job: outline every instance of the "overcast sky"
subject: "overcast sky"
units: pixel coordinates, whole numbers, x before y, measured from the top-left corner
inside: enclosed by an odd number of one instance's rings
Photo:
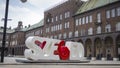
[[[17,26],[18,21],[23,21],[23,25],[26,26],[29,24],[34,25],[32,24],[38,23],[42,18],[43,20],[44,12],[45,10],[49,8],[49,7],[54,5],[57,4],[63,0],[27,0],[27,2],[25,3],[21,3],[21,1],[19,0],[10,0],[9,7],[9,17],[8,18],[13,20],[9,21],[8,22],[7,27],[11,27],[10,26],[13,28]],[[3,26],[4,22],[5,21],[1,21],[2,18],[4,18],[5,10],[5,5],[6,1],[5,3],[6,0],[0,0],[0,26]]]
[[[63,1],[66,1],[64,0],[27,0],[27,2],[25,3],[23,3],[19,0],[10,0],[9,6],[9,10],[8,19],[13,19],[10,21],[8,21],[7,27],[11,27],[10,26],[13,28],[17,27],[18,21],[22,21],[23,22],[23,26],[28,26],[29,24],[32,25],[39,22],[39,21],[43,19],[44,15],[44,11],[49,8]],[[6,2],[5,1],[7,0],[0,0],[0,26],[3,26],[4,22],[5,21],[1,21],[2,18],[4,18],[5,12],[5,6]]]

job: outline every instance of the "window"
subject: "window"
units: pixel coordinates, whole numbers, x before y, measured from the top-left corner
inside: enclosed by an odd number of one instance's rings
[[[55,25],[55,31],[57,31],[57,25]]]
[[[35,32],[35,35],[41,35],[39,33],[41,32],[39,30]]]
[[[54,36],[55,39],[57,39],[57,36]]]
[[[119,21],[116,25],[116,31],[120,31],[120,23]]]
[[[68,22],[66,23],[65,24],[65,28],[69,28],[69,22]]]
[[[75,23],[76,21],[76,26],[78,26],[79,20],[77,18],[76,20]]]
[[[86,34],[85,35],[86,32],[84,28],[83,33],[84,37]]]
[[[53,31],[55,31],[55,26],[53,26]]]
[[[65,18],[71,17],[70,16],[70,12],[68,11],[69,12],[65,12]]]
[[[82,36],[82,30],[80,30],[80,36]]]
[[[67,24],[65,22],[64,28],[65,26],[65,30],[67,28]]]
[[[59,39],[61,39],[62,35],[63,34],[59,34]]]
[[[72,36],[72,32],[69,32],[69,38],[73,37]]]
[[[67,18],[67,13],[65,11],[65,18]]]
[[[81,25],[81,17],[79,20],[79,25]]]
[[[52,26],[52,31],[54,31],[54,26]]]
[[[49,37],[52,38],[53,38],[53,36]]]
[[[106,24],[105,31],[106,32],[111,32],[111,25],[109,23],[107,26]]]
[[[106,17],[107,19],[110,18],[110,10],[107,10],[106,13]]]
[[[56,21],[58,21],[58,17],[56,15]]]
[[[97,22],[100,23],[101,21],[101,13],[98,13],[97,16]]]
[[[112,9],[111,12],[111,17],[115,17],[115,9]]]
[[[51,31],[53,31],[53,25],[51,28]]]
[[[62,30],[62,24],[60,24],[60,30]]]
[[[12,45],[15,45],[15,41],[12,41]]]
[[[66,38],[67,34],[65,32],[63,36],[64,36],[64,40]]]
[[[89,21],[91,24],[92,20],[92,15],[90,15],[89,17]]]
[[[92,35],[93,33],[93,28],[89,28],[88,31],[88,35]]]
[[[49,28],[46,28],[46,33],[49,32]]]
[[[60,20],[62,20],[62,13],[60,16]]]
[[[70,17],[70,12],[67,12],[67,17]]]
[[[59,31],[60,29],[60,25],[57,25],[58,29]]]
[[[95,33],[100,34],[101,32],[101,26],[98,26],[97,28],[97,32]]]
[[[86,16],[86,23],[88,23],[88,16]]]
[[[55,22],[53,20],[55,19],[51,18],[51,22]]]
[[[2,45],[2,40],[0,40],[0,48]]]
[[[54,27],[54,31],[56,31],[56,24]]]
[[[47,20],[48,24],[50,21],[49,17]]]
[[[70,22],[67,22],[67,28],[69,28]]]
[[[75,37],[78,37],[78,31],[75,31]]]
[[[120,7],[118,7],[117,10],[117,16],[120,16]]]
[[[85,29],[81,29],[81,33],[80,31],[82,37],[83,36],[85,35]]]
[[[82,24],[85,24],[85,17],[83,17],[82,20]]]
[[[41,35],[43,33],[41,29]]]

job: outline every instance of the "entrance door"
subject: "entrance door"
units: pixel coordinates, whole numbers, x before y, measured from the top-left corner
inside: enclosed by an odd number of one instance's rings
[[[107,48],[106,50],[106,54],[107,60],[112,60],[112,50],[111,52],[112,49],[111,48]]]
[[[118,57],[120,61],[120,43],[118,46]]]
[[[118,57],[120,61],[120,36],[119,34],[116,38],[116,45],[118,49]]]

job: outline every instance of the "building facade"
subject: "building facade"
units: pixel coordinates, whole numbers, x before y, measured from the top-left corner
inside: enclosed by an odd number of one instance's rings
[[[44,13],[44,28],[45,32],[44,30],[45,37],[53,38],[58,39],[65,39],[65,40],[69,38],[67,37],[72,38],[74,30],[74,18],[72,17],[76,12],[80,6],[81,6],[83,2],[80,0],[66,0],[62,3],[58,4],[58,5],[46,10]]]
[[[90,0],[86,2],[84,2],[80,0],[65,0],[65,1],[54,6],[44,11],[44,19],[40,21],[40,22],[30,26],[23,28],[21,22],[19,22],[17,28],[13,30],[7,34],[9,36],[8,43],[9,43],[8,48],[8,53],[6,54],[15,55],[23,55],[26,48],[25,45],[25,40],[30,36],[37,36],[51,38],[69,41],[81,42],[84,46],[85,50],[85,56],[87,59],[96,60],[94,59],[101,60],[116,60],[120,59],[120,4],[119,6],[120,2],[119,0],[103,0],[105,1],[99,0]],[[2,39],[0,37],[0,43]],[[0,34],[2,35],[2,31]]]
[[[74,17],[75,19],[75,37],[74,39],[79,42],[82,42],[84,45],[86,54],[85,52],[85,55],[86,57],[93,60],[96,59],[102,59],[102,60],[106,59],[110,60],[114,59],[112,60],[117,60],[119,56],[120,59],[120,4],[119,6],[120,2],[118,0],[114,1],[110,0],[105,0],[103,3],[102,0],[91,0],[87,2],[81,7],[80,8],[76,13]]]

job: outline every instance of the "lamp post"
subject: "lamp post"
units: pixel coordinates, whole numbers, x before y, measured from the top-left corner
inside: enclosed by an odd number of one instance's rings
[[[8,13],[9,4],[9,0],[6,0],[6,2],[5,15],[4,25],[3,36],[2,45],[1,58],[1,62],[4,62],[4,53],[6,40],[6,31],[7,25]]]
[[[6,0],[6,4],[5,13],[4,26],[3,35],[2,46],[1,57],[1,61],[3,64],[4,60],[4,53],[6,41],[6,32],[7,26],[8,14],[9,2],[9,0]],[[22,3],[24,3],[28,0],[21,0]]]

